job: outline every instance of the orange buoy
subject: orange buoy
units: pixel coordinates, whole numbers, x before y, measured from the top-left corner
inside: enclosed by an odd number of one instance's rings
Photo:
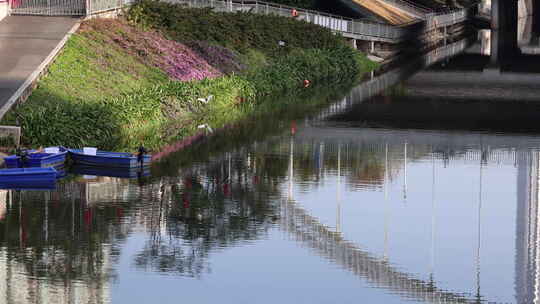
[[[310,85],[310,81],[306,79],[306,80],[303,81],[304,87],[304,88],[308,88]]]
[[[298,15],[299,15],[297,10],[296,9],[292,9],[291,13],[292,17],[298,17]]]

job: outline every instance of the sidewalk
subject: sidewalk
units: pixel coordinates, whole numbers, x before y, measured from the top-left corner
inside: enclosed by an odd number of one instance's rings
[[[36,75],[46,62],[48,58],[62,41],[65,36],[80,19],[68,17],[17,16],[8,16],[0,22],[0,119],[12,104],[12,97],[24,85],[28,85],[27,79]]]

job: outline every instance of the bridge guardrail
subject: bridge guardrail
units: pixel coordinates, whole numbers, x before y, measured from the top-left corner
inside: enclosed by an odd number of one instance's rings
[[[355,20],[350,18],[304,9],[260,1],[242,1],[238,2],[215,0],[165,0],[165,2],[172,3],[182,3],[188,5],[188,7],[211,7],[220,12],[235,12],[240,11],[264,14],[271,14],[288,17],[292,17],[292,11],[295,10],[298,14],[297,19],[316,24],[330,29],[337,32],[376,37],[391,40],[396,40],[402,38],[406,33],[405,28],[366,20],[359,19]]]
[[[205,0],[164,0],[165,2],[183,4],[189,7],[210,7],[217,11],[224,12],[235,12],[242,11],[263,14],[271,14],[288,17],[293,17],[293,11],[297,15],[295,18],[328,28],[333,31],[341,33],[351,38],[370,37],[378,39],[382,41],[397,42],[408,34],[407,27],[412,24],[405,24],[401,26],[395,26],[362,19],[355,19],[305,9],[254,0],[241,1]],[[134,0],[17,0],[18,6],[13,6],[13,12],[19,14],[52,15],[84,15],[88,16],[111,10],[120,9],[134,2]],[[427,22],[427,30],[463,21],[467,18],[470,8],[446,14],[429,13],[424,16]],[[386,0],[403,5],[409,0]]]
[[[458,10],[453,11],[448,13],[434,13],[426,14],[426,20],[427,28],[429,29],[452,25],[457,23],[464,22],[475,9],[475,5],[470,6],[470,7]]]

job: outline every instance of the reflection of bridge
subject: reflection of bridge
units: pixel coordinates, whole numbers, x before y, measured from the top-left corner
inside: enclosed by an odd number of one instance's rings
[[[489,135],[480,139],[474,134],[468,137],[463,134],[453,137],[434,133],[426,136],[408,131],[393,131],[357,129],[331,129],[325,134],[321,128],[309,133],[302,129],[291,139],[289,155],[290,160],[289,177],[289,197],[281,201],[281,227],[293,235],[295,239],[325,257],[357,275],[361,276],[377,287],[387,289],[411,300],[419,300],[436,303],[477,303],[486,299],[481,295],[458,294],[437,289],[434,282],[427,282],[416,279],[410,275],[394,268],[384,259],[379,259],[360,249],[354,244],[344,239],[340,233],[339,212],[339,191],[337,195],[338,220],[335,230],[320,223],[318,219],[309,214],[293,200],[294,161],[295,153],[302,153],[302,147],[306,147],[305,142],[323,142],[324,154],[335,153],[338,160],[338,185],[340,180],[339,159],[343,149],[335,148],[343,143],[343,148],[359,137],[365,140],[360,143],[361,148],[351,150],[366,149],[384,152],[385,146],[399,144],[403,138],[410,139],[408,146],[420,151],[424,145],[433,149],[438,146],[449,146],[454,151],[464,148],[465,152],[455,154],[454,160],[463,160],[477,164],[490,163],[512,165],[518,168],[517,178],[516,259],[516,295],[518,303],[540,303],[540,269],[537,264],[540,256],[538,241],[540,234],[539,216],[540,186],[540,153],[529,148],[540,146],[540,138]],[[494,151],[477,149],[480,142],[493,147]],[[421,158],[430,158],[429,154],[439,154],[434,150],[425,149],[429,152]],[[452,140],[464,136],[462,141]],[[405,163],[407,153],[405,149]]]
[[[532,303],[536,304],[540,303],[540,266],[539,262],[540,258],[540,250],[538,241],[540,237],[540,211],[539,207],[540,183],[540,154],[534,151],[529,158],[520,160],[518,163],[517,186],[518,184],[517,200],[518,206],[517,210],[516,229],[516,268],[515,266],[517,303]]]
[[[435,282],[420,280],[391,266],[387,261],[377,258],[341,237],[341,233],[332,231],[292,201],[288,200],[282,200],[281,215],[281,228],[293,235],[296,240],[316,251],[320,255],[338,264],[347,270],[365,279],[376,287],[386,289],[391,292],[402,296],[408,300],[413,300],[431,303],[477,303],[464,295],[462,295],[442,290],[436,287]]]
[[[333,104],[311,119],[316,120],[323,120],[327,117],[346,112],[354,105],[369,99],[379,94],[386,89],[395,85],[408,78],[416,72],[424,67],[429,66],[437,62],[454,56],[466,49],[470,42],[469,40],[465,39],[457,42],[440,47],[429,52],[423,55],[412,63],[400,68],[389,71],[379,76],[374,76],[352,89],[348,96],[341,101]]]
[[[415,278],[411,275],[395,268],[385,259],[380,259],[362,250],[352,243],[342,238],[340,231],[340,225],[338,221],[335,233],[328,227],[320,223],[318,219],[310,215],[294,202],[293,195],[294,165],[294,148],[296,140],[291,137],[289,155],[288,198],[281,199],[281,228],[290,233],[299,241],[315,251],[320,255],[340,265],[347,270],[365,279],[378,288],[384,288],[409,300],[414,300],[432,303],[479,303],[477,299],[481,299],[480,295],[474,295],[478,298],[474,300],[470,296],[446,291],[439,289],[433,281],[425,281]],[[337,148],[338,168],[338,184],[340,179],[340,166],[341,150]],[[339,204],[339,193],[337,203]],[[323,140],[326,146],[327,142]]]

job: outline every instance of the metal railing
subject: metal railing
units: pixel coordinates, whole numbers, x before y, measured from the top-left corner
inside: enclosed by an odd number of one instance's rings
[[[405,38],[408,33],[408,24],[397,26],[361,19],[353,19],[321,12],[261,1],[233,1],[211,0],[163,0],[173,4],[180,4],[196,8],[212,8],[218,12],[248,12],[267,15],[274,15],[291,17],[328,28],[333,31],[340,33],[349,38],[368,39],[392,42],[397,42]],[[135,0],[11,0],[12,14],[52,15],[72,15],[87,16],[116,9],[121,9]],[[426,30],[466,21],[469,9],[457,10],[447,14],[433,13],[426,13],[424,17],[427,23]],[[404,6],[408,6],[412,9],[413,5],[405,0],[384,0]],[[426,10],[418,6],[414,10]]]
[[[297,14],[296,19],[319,25],[328,28],[333,31],[342,33],[345,36],[366,36],[375,37],[388,40],[398,40],[404,37],[407,32],[404,27],[394,26],[375,22],[367,20],[355,20],[336,15],[328,14],[311,10],[298,8],[266,2],[258,1],[242,1],[238,2],[215,0],[165,0],[165,2],[176,4],[183,4],[189,7],[199,8],[210,7],[219,12],[248,12],[269,15],[275,15],[289,17],[293,17],[293,9]]]
[[[441,13],[443,12],[426,14],[426,19],[427,28],[429,29],[447,26],[459,23],[466,21],[469,17],[476,9],[476,5],[469,6],[470,7],[449,12]]]
[[[87,15],[91,15],[115,9],[119,9],[123,7],[128,4],[127,1],[123,0],[87,0]]]
[[[82,16],[86,13],[84,0],[10,0],[10,14],[38,15],[57,16],[63,15]]]

